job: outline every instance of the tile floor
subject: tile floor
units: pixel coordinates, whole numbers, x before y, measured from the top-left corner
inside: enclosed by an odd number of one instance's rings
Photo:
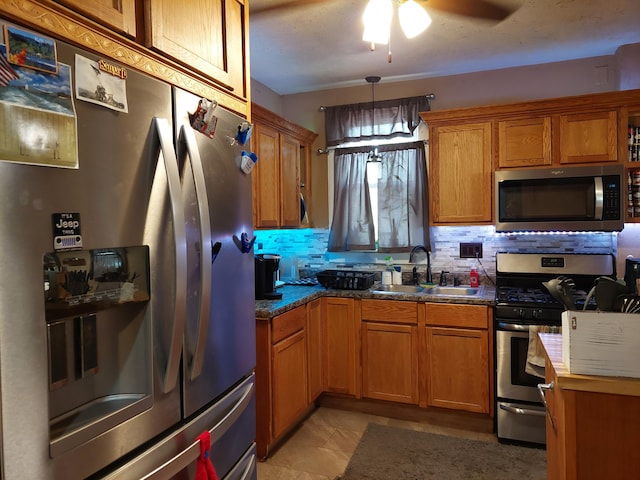
[[[332,480],[343,473],[366,427],[369,422],[416,430],[488,441],[497,441],[495,434],[439,425],[427,420],[414,421],[402,420],[370,414],[324,407],[320,407],[311,414],[292,435],[263,462],[257,462],[257,480]]]

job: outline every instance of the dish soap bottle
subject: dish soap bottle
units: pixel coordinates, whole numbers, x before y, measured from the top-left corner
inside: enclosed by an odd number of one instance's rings
[[[476,289],[479,285],[479,277],[478,273],[477,262],[471,267],[470,274],[470,286]]]

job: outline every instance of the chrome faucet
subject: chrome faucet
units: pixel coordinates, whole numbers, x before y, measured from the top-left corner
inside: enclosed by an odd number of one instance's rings
[[[417,245],[411,250],[409,258],[409,263],[415,263],[415,256],[416,252],[421,250],[425,253],[427,258],[426,277],[426,283],[432,283],[432,275],[430,259],[430,252],[422,245]]]

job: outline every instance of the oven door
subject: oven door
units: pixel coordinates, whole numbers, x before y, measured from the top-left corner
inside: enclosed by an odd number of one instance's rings
[[[498,399],[516,400],[528,402],[542,403],[537,389],[537,385],[544,382],[544,378],[531,375],[525,372],[529,340],[529,326],[497,321],[496,326],[496,391]]]

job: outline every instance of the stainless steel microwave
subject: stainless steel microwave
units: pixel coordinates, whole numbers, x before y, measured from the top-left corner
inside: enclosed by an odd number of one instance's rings
[[[500,170],[495,172],[495,216],[497,232],[528,231],[621,231],[624,225],[624,201],[624,165],[617,164],[601,166],[572,166],[547,168]]]

